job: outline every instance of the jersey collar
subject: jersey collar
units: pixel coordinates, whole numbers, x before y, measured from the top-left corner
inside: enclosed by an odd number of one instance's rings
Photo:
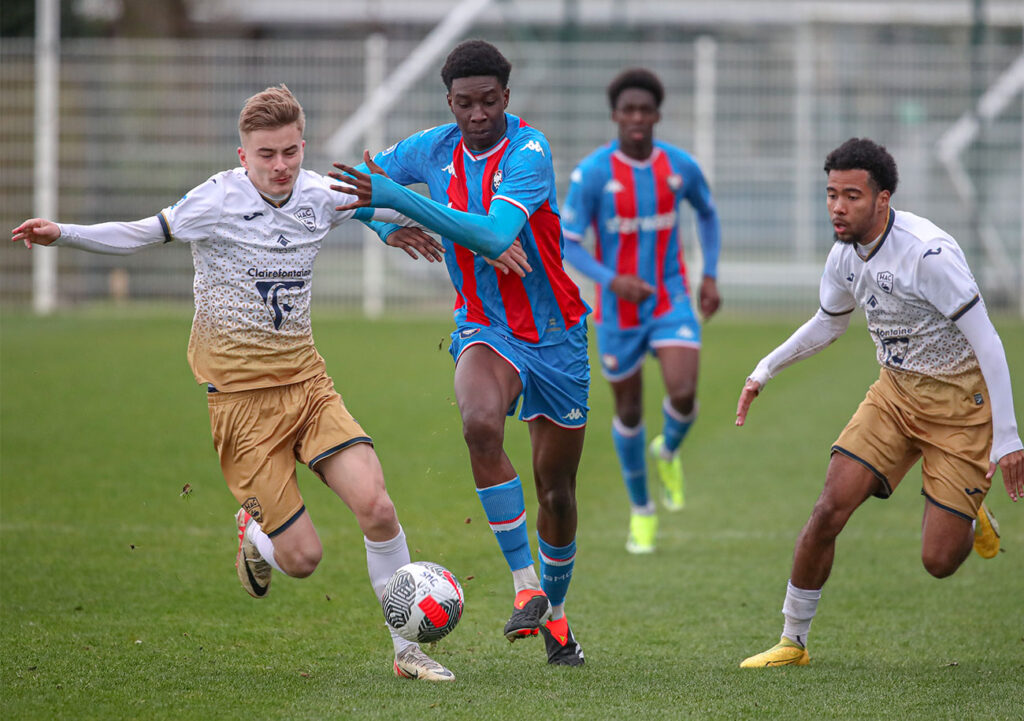
[[[654,146],[651,155],[643,160],[637,160],[627,155],[616,145],[613,153],[618,160],[632,167],[644,169],[652,166],[662,152],[659,147]]]
[[[865,257],[861,258],[865,263],[871,260],[881,249],[889,235],[893,226],[895,218],[895,213],[894,209],[890,208],[889,216],[884,230],[879,240],[871,252]],[[859,254],[856,256],[860,258]]]
[[[490,148],[479,153],[475,153],[466,146],[464,140],[462,141],[463,151],[471,160],[476,161],[482,160],[488,158],[504,149],[509,142],[509,138],[506,134],[503,138]]]

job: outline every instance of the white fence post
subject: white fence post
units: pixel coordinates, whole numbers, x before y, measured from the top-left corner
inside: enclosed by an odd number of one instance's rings
[[[59,27],[59,0],[36,0],[36,15],[37,21],[35,47],[36,65],[35,100],[35,121],[33,214],[37,217],[54,219],[57,209],[57,182],[56,178],[58,121]],[[56,289],[57,249],[39,246],[33,248],[32,257],[33,307],[35,313],[43,315],[52,313],[56,307],[57,296]]]
[[[377,318],[382,315],[384,308],[384,280],[385,248],[379,237],[372,230],[366,229],[363,246],[363,312],[367,318]],[[370,99],[384,81],[386,70],[387,39],[381,33],[374,33],[366,39],[365,82],[366,98]],[[373,153],[381,149],[383,142],[383,117],[375,123],[369,125],[365,137],[367,148]],[[356,162],[361,162],[361,152],[359,158]]]

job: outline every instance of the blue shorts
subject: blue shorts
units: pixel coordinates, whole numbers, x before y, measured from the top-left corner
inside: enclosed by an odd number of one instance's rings
[[[649,318],[642,324],[633,328],[623,329],[612,323],[596,323],[598,344],[602,373],[608,381],[617,381],[630,377],[640,369],[648,353],[653,354],[657,348],[675,346],[699,349],[701,345],[701,327],[687,298],[685,302],[676,304],[668,314],[655,318]]]
[[[493,328],[470,325],[459,326],[451,335],[452,340],[449,350],[456,363],[463,352],[472,345],[481,344],[488,346],[508,362],[518,372],[523,388],[519,397],[514,399],[507,413],[513,415],[521,398],[522,402],[518,418],[526,422],[543,416],[557,425],[567,428],[581,428],[585,426],[589,409],[588,404],[590,376],[586,325],[584,321],[566,332],[566,340],[562,343],[542,346],[525,342]]]

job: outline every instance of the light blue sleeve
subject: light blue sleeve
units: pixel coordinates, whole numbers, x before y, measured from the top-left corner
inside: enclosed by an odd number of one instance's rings
[[[493,202],[487,216],[455,210],[407,189],[384,175],[372,175],[372,206],[392,208],[452,241],[492,259],[496,259],[510,247],[528,220],[520,207],[509,202]]]
[[[685,190],[684,197],[696,211],[698,235],[703,254],[703,276],[716,278],[721,245],[719,217],[706,180],[698,165],[689,157],[685,169],[684,186]]]
[[[607,286],[616,276],[615,271],[600,262],[584,248],[578,241],[566,236],[564,247],[564,256],[566,260],[582,273],[602,286]]]

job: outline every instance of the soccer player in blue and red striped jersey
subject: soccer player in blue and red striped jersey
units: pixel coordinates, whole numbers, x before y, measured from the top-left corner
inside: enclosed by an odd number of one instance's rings
[[[544,135],[507,111],[511,65],[492,44],[472,39],[457,46],[441,70],[455,122],[412,135],[363,163],[373,174],[337,162],[335,177],[361,201],[351,205],[398,208],[442,237],[447,268],[457,293],[450,351],[456,363],[454,385],[476,488],[491,527],[511,571],[515,590],[514,611],[503,632],[510,641],[542,633],[550,664],[582,666],[584,658],[565,617],[564,602],[573,571],[577,520],[575,486],[588,410],[589,376],[586,329],[587,306],[563,266],[561,232],[550,147]],[[521,404],[518,417],[529,424],[534,478],[538,501],[537,529],[541,577],[536,574],[527,531],[524,495],[519,477],[503,448],[505,419]],[[376,228],[389,245],[403,247],[403,238],[421,231],[390,226]],[[403,186],[425,182],[431,198],[424,198]]]
[[[612,119],[618,126],[618,139],[592,152],[573,172],[563,217],[566,259],[598,284],[597,302],[594,315],[603,374],[611,384],[615,407],[612,432],[631,506],[630,530],[626,546],[630,553],[651,553],[655,548],[657,517],[648,493],[642,399],[642,367],[648,352],[658,357],[667,393],[663,405],[663,431],[651,442],[650,451],[655,460],[664,489],[664,506],[673,511],[684,507],[683,474],[678,451],[697,415],[696,395],[701,329],[691,306],[681,236],[678,207],[684,199],[694,208],[703,256],[703,276],[698,303],[705,320],[715,313],[721,303],[715,279],[720,243],[719,220],[707,183],[698,165],[687,152],[653,138],[665,91],[658,77],[647,69],[633,68],[622,71],[607,87]],[[593,229],[596,250],[592,256],[581,244],[589,226]]]

